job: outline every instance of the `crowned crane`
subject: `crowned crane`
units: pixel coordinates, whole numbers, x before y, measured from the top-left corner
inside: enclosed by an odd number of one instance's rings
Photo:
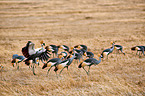
[[[93,58],[94,56],[95,55],[91,52],[87,51],[87,46],[85,45],[77,45],[73,48],[79,48],[81,52],[80,53],[85,56],[89,58]],[[75,50],[78,52],[79,52],[79,50]]]
[[[29,61],[32,60],[33,60],[33,64],[32,71],[33,69],[33,74],[36,75],[34,71],[35,64],[38,63],[36,61],[37,59],[35,58],[39,58],[39,60],[41,60],[44,64],[45,62],[43,61],[47,61],[50,57],[49,55],[51,54],[48,52],[48,46],[46,46],[44,50],[43,46],[46,45],[42,42],[44,41],[40,42],[41,44],[41,46],[42,48],[35,49],[34,46],[35,44],[30,41],[29,40],[25,47],[22,48],[22,52],[25,57],[28,58],[24,61],[25,63],[25,64],[29,65],[30,64]]]
[[[85,49],[83,50],[87,51],[87,46],[85,45],[78,45],[74,46],[74,48]]]
[[[79,68],[83,68],[87,74],[88,76],[89,74],[90,70],[89,72],[91,66],[94,65],[96,66],[97,65],[101,62],[101,56],[102,55],[98,54],[99,58],[99,60],[98,60],[94,58],[89,58],[80,63],[81,64],[77,67]],[[87,72],[84,67],[86,66],[90,66],[89,67]]]
[[[58,54],[58,58],[60,56],[62,56],[62,60],[66,60],[68,55],[67,52],[62,52]]]
[[[75,49],[76,54],[75,52],[75,58],[73,59],[77,60],[77,65],[79,60],[79,63],[82,58],[83,60],[82,54],[83,54],[81,50]],[[68,52],[71,54],[74,54],[74,52],[72,51]],[[70,55],[66,58],[70,58],[71,55]]]
[[[58,51],[60,46],[53,45],[49,45],[49,52],[50,50],[53,54],[53,59],[54,57],[54,53],[55,55],[56,56],[58,57]]]
[[[18,70],[19,68],[19,63],[23,61],[25,58],[24,56],[19,56],[18,54],[14,54],[12,57],[12,61],[11,62],[14,68],[14,64],[16,64]]]
[[[61,61],[61,63],[60,63],[56,66],[54,70],[56,73],[57,76],[57,71],[60,69],[62,69],[59,74],[60,75],[64,68],[67,68],[68,71],[68,68],[74,59],[75,57],[75,53],[74,50],[76,49],[73,49],[73,54],[74,52],[73,56],[71,53],[70,55],[72,56],[68,56],[70,57],[66,60]]]
[[[124,48],[120,45],[114,45],[116,50],[117,50],[117,52],[118,54],[120,50],[125,56],[125,54],[122,49]]]
[[[84,53],[84,57],[85,56],[89,58],[93,58],[94,57],[94,53],[88,51]]]
[[[59,55],[58,58],[54,58],[49,60],[50,61],[46,61],[48,62],[44,64],[42,68],[43,69],[47,68],[45,67],[50,67],[47,72],[47,76],[49,73],[50,69],[54,66],[59,65],[57,64],[61,63],[62,55]]]
[[[65,45],[60,45],[59,48],[63,49],[65,51],[69,52],[69,47]]]
[[[144,56],[145,54],[144,55],[145,47],[145,46],[137,46],[133,47],[130,49],[134,51],[135,50],[137,50],[136,56],[138,53],[139,51],[139,56],[140,58],[140,53],[141,51]]]
[[[112,47],[104,50],[103,51],[101,55],[101,58],[104,58],[105,55],[107,55],[107,59],[108,59],[108,55],[113,52],[114,48],[114,44],[116,43],[112,42],[111,41]]]

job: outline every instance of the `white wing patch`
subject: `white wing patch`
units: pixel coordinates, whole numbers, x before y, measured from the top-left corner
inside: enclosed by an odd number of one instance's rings
[[[66,61],[66,62],[60,64],[64,67],[66,66],[66,64],[70,61]]]
[[[92,63],[87,62],[83,62],[87,65],[90,65]]]
[[[107,55],[109,52],[104,52],[103,54]]]

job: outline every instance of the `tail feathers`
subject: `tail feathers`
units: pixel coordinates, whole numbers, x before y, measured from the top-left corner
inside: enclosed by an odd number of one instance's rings
[[[56,72],[58,70],[57,65],[54,70]]]
[[[80,68],[82,67],[82,63],[77,67]]]
[[[132,47],[131,50],[135,50],[136,47]]]

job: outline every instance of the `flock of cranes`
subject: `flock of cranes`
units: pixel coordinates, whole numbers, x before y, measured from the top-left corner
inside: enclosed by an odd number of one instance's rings
[[[30,67],[28,68],[32,68],[33,74],[36,75],[35,72],[35,64],[39,64],[40,60],[43,64],[42,69],[45,69],[46,67],[50,67],[49,68],[47,72],[47,76],[52,67],[55,67],[54,70],[57,76],[57,71],[60,70],[59,74],[59,76],[66,67],[68,71],[69,66],[72,64],[72,63],[74,59],[77,60],[77,64],[79,62],[78,68],[83,68],[87,74],[88,76],[89,74],[91,65],[97,65],[101,62],[101,58],[107,57],[108,60],[108,55],[113,52],[114,49],[116,49],[118,53],[120,52],[125,55],[125,54],[123,51],[123,47],[120,45],[115,45],[115,42],[111,42],[112,46],[113,47],[103,50],[101,54],[98,54],[99,58],[99,60],[97,60],[94,56],[93,52],[88,51],[88,49],[86,45],[77,45],[70,48],[68,46],[64,45],[56,46],[57,45],[52,45],[46,46],[44,49],[45,44],[42,40],[40,43],[41,43],[41,48],[39,48],[35,49],[35,44],[30,41],[29,40],[25,47],[22,48],[22,52],[23,56],[18,56],[20,55],[15,54],[12,56],[12,60],[11,62],[13,66],[16,65],[18,70],[19,68],[19,63],[22,62],[26,62],[24,63]],[[131,50],[137,50],[137,55],[139,51],[139,57],[141,54],[145,55],[144,53],[145,49],[145,46],[134,46],[136,47],[132,47]],[[58,54],[59,50],[60,49],[64,50]],[[88,71],[83,67],[88,66]],[[85,57],[86,59],[83,58]],[[53,53],[53,57],[52,55]]]

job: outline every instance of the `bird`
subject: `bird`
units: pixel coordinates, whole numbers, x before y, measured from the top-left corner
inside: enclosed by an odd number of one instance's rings
[[[81,44],[79,45],[74,46],[74,48],[84,49],[86,52],[87,50],[88,49],[86,45]]]
[[[73,48],[78,48],[80,50],[76,50],[79,54],[80,53],[85,56],[89,58],[93,58],[94,56],[95,55],[91,52],[86,50],[88,49],[86,45],[77,45]],[[80,51],[81,52],[79,52],[79,51]]]
[[[75,54],[74,50],[76,49],[73,49],[73,54],[70,54],[69,58],[65,60],[61,61],[61,63],[60,63],[56,66],[54,70],[56,73],[57,76],[57,71],[60,69],[62,69],[59,74],[60,75],[64,68],[67,68],[68,71],[68,68],[74,59],[75,58]]]
[[[11,61],[13,68],[16,63],[17,69],[19,69],[19,63],[23,61],[25,58],[24,56],[21,56],[17,54],[14,54],[12,57],[12,61]]]
[[[134,51],[135,50],[137,50],[136,56],[138,53],[139,51],[139,56],[140,58],[140,53],[141,51],[144,56],[145,56],[144,52],[145,50],[145,46],[137,46],[133,47],[130,49]]]
[[[75,55],[74,59],[77,61],[77,65],[79,61],[80,62],[81,59],[83,59],[82,54],[83,54],[81,50],[75,49],[75,53],[76,52]],[[70,54],[72,54],[74,53],[73,51],[69,51]],[[71,55],[69,55],[67,58],[70,58]]]
[[[87,74],[88,75],[89,75],[90,69],[91,66],[94,65],[98,65],[101,61],[101,56],[102,55],[98,54],[99,58],[99,60],[98,60],[94,58],[89,58],[80,63],[81,64],[77,67],[79,68],[83,68]],[[87,72],[84,67],[86,66],[90,66],[89,67]]]
[[[69,52],[69,47],[65,45],[60,45],[59,48],[63,49],[65,51]]]
[[[94,53],[93,53],[89,51],[88,51],[84,53],[84,57],[85,56],[89,58],[93,58],[94,57]]]
[[[118,54],[120,50],[125,56],[125,54],[122,49],[124,48],[120,45],[114,45],[116,50],[117,50]]]
[[[66,60],[68,55],[67,52],[64,51],[60,53],[59,52],[58,57],[62,55],[62,60]]]
[[[116,43],[112,42],[111,41],[112,47],[104,50],[103,51],[101,54],[101,58],[104,58],[105,55],[107,55],[107,59],[108,59],[108,55],[113,52],[114,48],[114,44]]]
[[[58,51],[60,46],[53,45],[49,45],[49,52],[50,50],[53,54],[53,59],[54,57],[54,53],[57,58],[58,54]]]
[[[31,59],[33,62],[32,61],[33,65],[32,70],[34,75],[36,75],[34,71],[35,64],[38,63],[36,61],[38,60],[35,58],[39,58],[40,61],[41,59],[42,63],[46,63],[43,61],[48,61],[48,60],[50,57],[50,52],[49,54],[48,50],[49,52],[48,47],[47,45],[44,49],[43,46],[46,45],[42,42],[44,41],[40,42],[41,44],[41,48],[39,48],[35,49],[34,46],[35,44],[30,41],[29,40],[25,47],[22,48],[22,51],[23,55],[28,59],[24,60],[24,61],[26,65],[27,65],[31,64],[29,63]]]
[[[45,67],[51,67],[48,69],[47,76],[49,73],[50,69],[54,66],[58,65],[60,63],[63,56],[61,55],[59,55],[58,58],[53,58],[48,61],[46,61],[48,62],[44,64],[42,68],[43,69],[47,68]]]

